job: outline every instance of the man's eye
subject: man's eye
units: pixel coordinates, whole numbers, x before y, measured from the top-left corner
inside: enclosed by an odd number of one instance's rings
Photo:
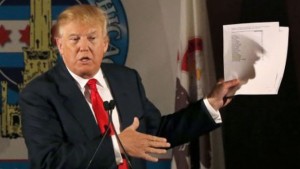
[[[92,41],[96,39],[96,37],[88,37],[89,40]]]
[[[80,38],[78,37],[71,37],[70,40],[73,41],[79,41]]]

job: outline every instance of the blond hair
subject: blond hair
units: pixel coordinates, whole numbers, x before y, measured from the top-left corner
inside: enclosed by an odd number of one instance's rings
[[[108,22],[106,13],[98,7],[90,5],[84,4],[80,4],[82,5],[76,5],[66,8],[58,17],[57,21],[55,25],[55,36],[61,36],[61,32],[60,28],[64,25],[74,21],[77,22],[84,24],[94,25],[98,24],[101,27],[104,38],[108,34],[107,30]]]

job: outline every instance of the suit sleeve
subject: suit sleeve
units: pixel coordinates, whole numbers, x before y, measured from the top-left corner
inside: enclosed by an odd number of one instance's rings
[[[147,133],[167,138],[167,139],[171,144],[172,147],[188,142],[220,126],[220,124],[216,124],[209,113],[202,99],[198,101],[187,106],[187,107],[169,115],[161,116],[159,111],[147,98],[139,75],[136,72],[138,79],[138,88],[140,95],[140,97],[143,102],[144,117],[143,119],[146,125]]]
[[[185,108],[178,111],[172,114],[161,117],[160,126],[157,135],[163,137],[167,138],[173,148],[174,147],[190,141],[202,135],[215,129],[221,125],[215,123],[215,122],[209,113],[202,99],[191,104]]]

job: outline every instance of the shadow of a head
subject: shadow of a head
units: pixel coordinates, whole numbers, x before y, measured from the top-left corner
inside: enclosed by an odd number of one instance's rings
[[[239,76],[240,80],[243,83],[241,84],[245,84],[247,83],[249,79],[254,79],[256,75],[254,66],[258,61],[262,59],[265,53],[265,51],[261,44],[246,36],[240,35],[240,37],[239,37],[242,44],[242,57],[244,61],[243,68],[243,70]]]

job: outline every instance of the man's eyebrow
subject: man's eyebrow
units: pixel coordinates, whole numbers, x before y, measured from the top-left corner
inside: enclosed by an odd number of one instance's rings
[[[68,37],[77,36],[79,36],[79,34],[73,33],[72,33],[68,35]]]
[[[97,34],[97,31],[96,30],[91,32],[90,32],[85,35],[89,36]],[[69,37],[75,36],[79,36],[81,35],[76,33],[72,33],[67,36]]]
[[[95,31],[90,32],[86,35],[95,35],[97,33],[96,29]]]

